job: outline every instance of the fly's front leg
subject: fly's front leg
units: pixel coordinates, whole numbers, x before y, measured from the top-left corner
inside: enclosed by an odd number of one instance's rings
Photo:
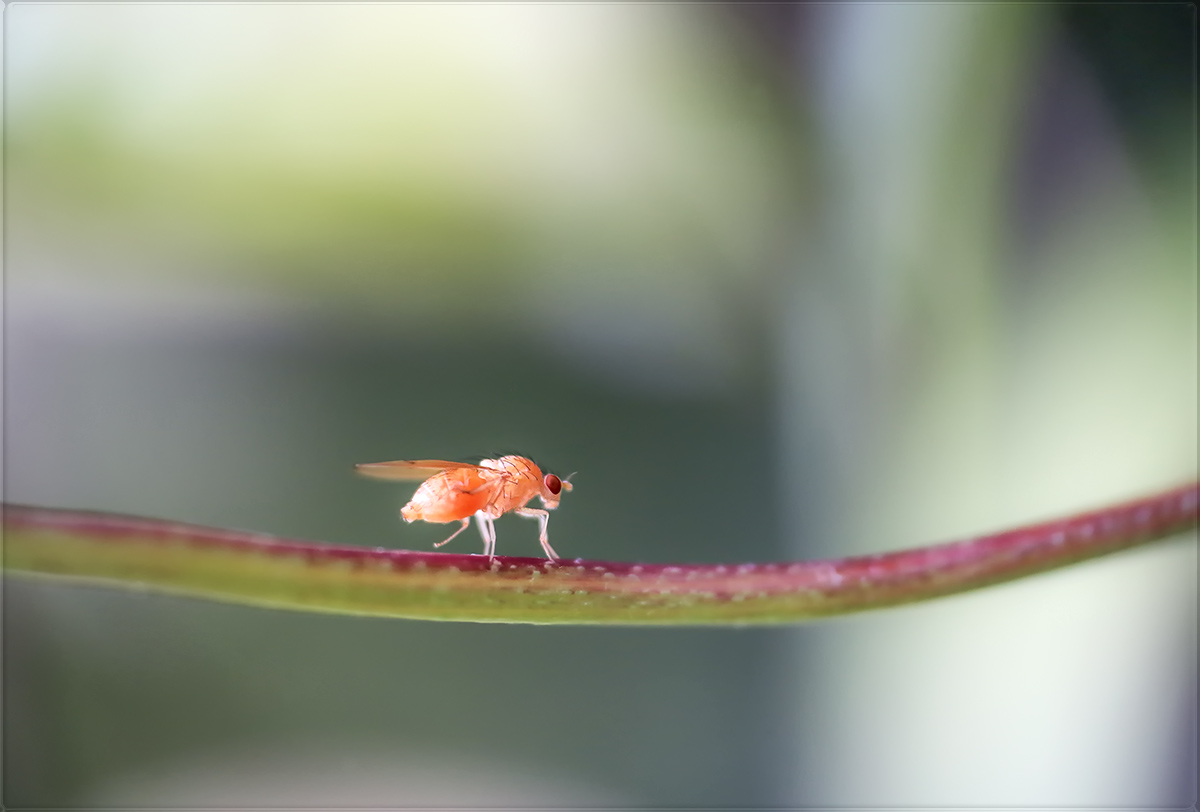
[[[484,554],[488,556],[490,561],[494,557],[495,551],[496,535],[494,527],[494,520],[483,511],[477,511],[475,515],[477,526],[484,541]],[[464,527],[468,520],[464,519]]]
[[[466,529],[469,523],[469,518],[464,518],[459,529],[454,532],[451,536],[440,542],[434,544],[435,548],[441,547],[450,541]]]
[[[558,556],[550,545],[548,540],[547,527],[549,514],[546,510],[531,508],[519,508],[514,511],[517,515],[529,518],[536,518],[539,522],[539,540],[543,549],[550,560],[557,560]]]

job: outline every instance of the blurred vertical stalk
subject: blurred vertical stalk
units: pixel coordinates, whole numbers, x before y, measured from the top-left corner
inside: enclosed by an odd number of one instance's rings
[[[851,4],[824,8],[823,52],[818,55],[816,141],[823,174],[818,233],[799,259],[783,318],[781,422],[785,441],[800,448],[815,421],[829,435],[821,451],[838,480],[829,495],[842,494],[843,505],[830,505],[830,515],[841,516],[864,494],[889,501],[890,484],[905,480],[902,459],[936,444],[947,468],[958,470],[992,454],[993,430],[1001,399],[995,387],[998,376],[996,264],[1000,259],[1002,178],[1011,148],[1017,98],[1033,9],[998,5],[935,6]],[[864,538],[852,526],[825,538]],[[893,503],[872,502],[880,513],[901,505],[898,492]],[[945,402],[947,407],[930,415],[931,399]]]
[[[781,320],[779,421],[785,449],[784,488],[809,495],[803,503],[792,503],[793,555],[806,557],[857,552],[862,539],[874,538],[881,517],[903,520],[915,488],[937,489],[948,522],[977,515],[998,486],[999,472],[985,465],[998,454],[1003,403],[997,267],[1001,260],[1005,173],[1013,147],[1021,89],[1041,11],[1030,5],[978,4],[843,4],[822,6],[815,18],[815,162],[819,165],[821,205],[811,243],[802,247]],[[839,726],[836,669],[854,666],[835,651],[816,650],[816,636],[800,630],[796,634],[789,686],[805,686],[794,700],[798,738]],[[786,804],[857,803],[841,794],[857,767],[840,761],[846,750],[815,752],[796,741],[780,774],[794,778],[779,801]],[[844,730],[837,737],[849,743],[856,732]]]

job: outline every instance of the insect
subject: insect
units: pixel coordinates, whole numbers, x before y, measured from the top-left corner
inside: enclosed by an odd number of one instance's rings
[[[508,455],[493,459],[485,459],[476,464],[438,460],[410,460],[361,464],[355,467],[359,473],[375,478],[395,480],[424,480],[408,503],[400,511],[405,522],[420,520],[435,523],[461,522],[461,527],[434,547],[441,547],[465,530],[473,515],[484,542],[484,555],[494,557],[496,537],[493,521],[508,512],[539,520],[539,541],[549,560],[559,558],[549,543],[547,534],[548,512],[558,506],[562,492],[573,490],[569,479],[543,472],[531,459],[515,455]],[[545,509],[525,507],[535,496],[539,497]]]

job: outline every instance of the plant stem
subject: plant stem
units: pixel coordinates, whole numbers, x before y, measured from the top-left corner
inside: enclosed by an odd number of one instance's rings
[[[789,623],[926,600],[1042,572],[1187,531],[1197,526],[1200,483],[1195,482],[1151,496],[1069,517],[961,541],[877,555],[794,563],[703,565],[669,565],[521,558],[417,552],[307,543],[259,534],[110,514],[5,504],[5,573],[157,591],[260,606],[406,618],[492,622],[653,625],[736,625]]]

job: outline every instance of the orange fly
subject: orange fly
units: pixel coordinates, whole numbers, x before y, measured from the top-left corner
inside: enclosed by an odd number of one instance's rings
[[[508,455],[495,459],[485,459],[476,464],[436,460],[414,460],[359,464],[355,469],[366,476],[394,480],[425,480],[400,512],[406,523],[420,520],[436,523],[461,522],[461,527],[435,547],[444,545],[464,530],[473,515],[484,541],[484,554],[494,557],[496,537],[493,521],[508,512],[540,521],[539,540],[548,558],[555,561],[558,557],[549,543],[547,534],[548,512],[558,506],[562,492],[573,490],[569,479],[543,472],[532,460],[516,455]],[[545,509],[525,507],[535,496],[539,497]]]

